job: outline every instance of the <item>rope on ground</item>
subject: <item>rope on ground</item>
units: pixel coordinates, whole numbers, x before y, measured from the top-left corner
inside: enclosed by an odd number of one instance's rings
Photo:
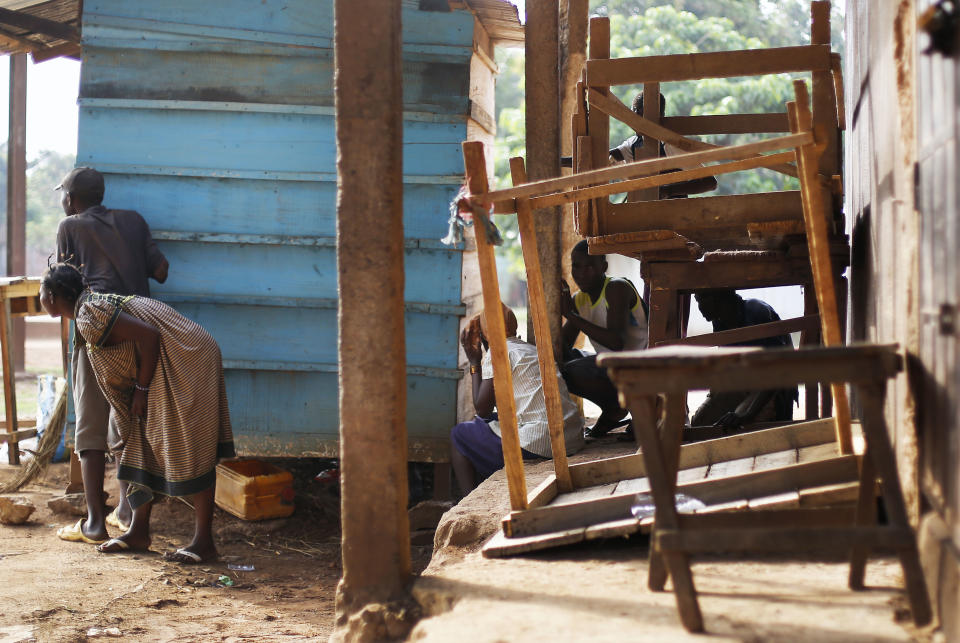
[[[25,464],[20,466],[15,477],[7,483],[0,483],[0,493],[11,493],[17,491],[33,480],[46,468],[57,449],[65,426],[67,407],[67,387],[63,386],[58,394],[53,412],[43,429],[34,457]],[[17,448],[17,444],[9,444],[8,448]]]

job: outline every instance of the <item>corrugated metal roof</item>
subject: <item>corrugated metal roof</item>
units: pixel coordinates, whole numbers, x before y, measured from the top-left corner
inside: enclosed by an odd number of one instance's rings
[[[63,55],[79,56],[80,0],[0,0],[0,53],[32,53],[36,62]],[[15,12],[20,15],[12,15],[8,12]]]

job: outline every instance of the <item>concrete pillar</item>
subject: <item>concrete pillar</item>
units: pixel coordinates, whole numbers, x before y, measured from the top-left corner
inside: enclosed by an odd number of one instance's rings
[[[331,640],[378,640],[402,637],[406,633],[407,589],[411,571],[407,506],[406,362],[405,357],[402,195],[401,3],[378,0],[336,0],[334,47],[338,192],[337,197],[337,229],[341,507],[343,575],[336,595],[336,629]]]
[[[525,61],[526,152],[528,180],[533,181],[560,176],[560,101],[559,38],[559,0],[526,0]],[[559,284],[561,277],[562,228],[559,207],[554,207],[534,211],[534,216],[546,302],[555,356],[560,359],[560,343]],[[528,320],[527,337],[533,339],[532,320]]]
[[[13,276],[22,276],[26,274],[26,116],[27,54],[15,54],[10,56],[9,91],[9,115],[6,204],[7,220],[7,241],[6,274]],[[15,371],[21,372],[25,369],[24,360],[25,324],[23,317],[14,319],[12,345]]]

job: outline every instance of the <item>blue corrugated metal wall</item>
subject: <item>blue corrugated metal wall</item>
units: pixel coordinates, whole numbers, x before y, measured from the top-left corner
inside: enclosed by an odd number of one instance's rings
[[[225,359],[229,400],[239,447],[246,453],[265,455],[335,454],[338,429],[335,236],[336,190],[333,93],[332,0],[197,2],[193,0],[84,0],[78,163],[98,168],[107,175],[107,207],[136,209],[146,217],[171,265],[168,283],[153,286],[153,294],[204,325],[219,341]],[[448,430],[456,420],[458,317],[464,312],[460,301],[461,253],[438,244],[445,231],[446,208],[463,176],[460,142],[465,139],[474,19],[469,12],[434,13],[405,8],[403,14],[406,351],[408,362],[408,427],[412,459],[446,459]]]

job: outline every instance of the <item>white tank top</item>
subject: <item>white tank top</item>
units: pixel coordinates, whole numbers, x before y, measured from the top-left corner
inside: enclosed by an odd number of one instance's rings
[[[648,341],[648,323],[641,297],[634,285],[627,279],[618,280],[629,285],[635,296],[636,301],[631,309],[627,327],[625,333],[623,350],[633,350],[646,349]],[[603,328],[607,328],[607,320],[608,304],[606,298],[606,288],[613,279],[606,276],[601,294],[596,302],[592,303],[588,293],[581,291],[574,296],[574,303],[579,315],[588,321]],[[598,353],[614,350],[591,339],[592,344]]]

